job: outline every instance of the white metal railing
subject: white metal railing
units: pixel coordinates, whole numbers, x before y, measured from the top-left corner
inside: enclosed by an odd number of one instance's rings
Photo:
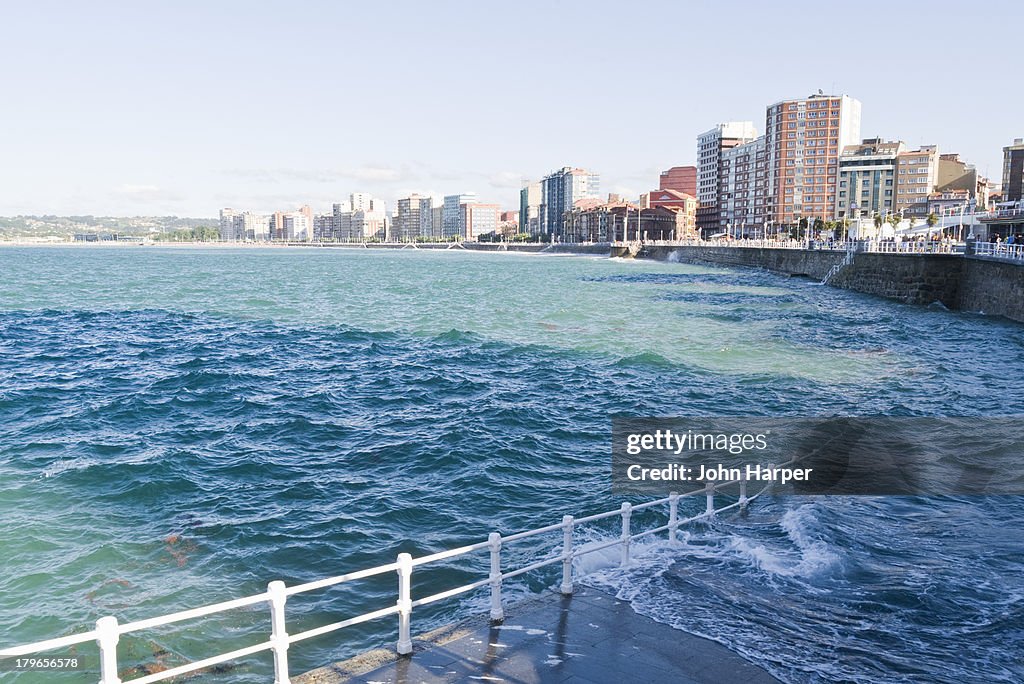
[[[770,485],[748,497],[746,479],[715,483],[709,482],[705,487],[682,494],[672,493],[667,497],[636,505],[624,502],[619,509],[578,518],[566,514],[559,523],[505,536],[493,531],[485,541],[414,558],[408,553],[399,553],[394,563],[291,586],[279,580],[270,582],[264,593],[122,624],[112,615],[97,620],[92,630],[68,636],[0,649],[0,658],[15,657],[57,650],[93,641],[99,646],[100,684],[119,684],[117,646],[122,635],[265,603],[269,606],[270,638],[260,643],[129,680],[133,684],[145,684],[161,681],[268,650],[272,651],[275,671],[275,684],[289,684],[288,648],[292,644],[361,623],[394,615],[398,616],[397,652],[403,656],[412,652],[411,617],[414,608],[445,599],[486,586],[490,586],[490,618],[496,622],[504,618],[501,582],[557,563],[561,564],[560,592],[569,596],[573,591],[573,559],[614,546],[620,546],[620,566],[629,565],[632,542],[639,538],[666,532],[671,545],[678,544],[678,527],[691,522],[711,518],[721,512],[744,507],[768,489]],[[286,602],[292,596],[390,572],[398,573],[397,601],[394,605],[294,634],[287,633]],[[415,568],[487,549],[490,554],[489,575],[474,582],[416,599],[412,598],[411,579]],[[502,571],[502,550],[505,545],[525,539],[557,532],[562,536],[560,553],[513,570]],[[606,542],[579,548],[574,544],[574,531],[578,526],[616,517],[621,517],[621,534]],[[667,524],[633,533],[631,520],[633,513],[664,505],[669,508]],[[706,496],[705,510],[697,515],[679,519],[678,499],[689,496]],[[716,509],[713,501],[717,490],[738,484],[739,492],[735,502]]]
[[[697,239],[666,241],[662,240],[652,240],[626,243],[620,242],[612,243],[613,247],[638,246],[663,246],[667,247],[686,246],[723,247],[781,249],[808,249],[818,251],[849,251],[858,252],[940,254],[959,253],[963,247],[960,243],[950,240],[908,240],[904,241],[884,240],[854,240],[844,241],[816,240],[720,238],[720,239]]]
[[[924,240],[894,241],[883,241],[868,241],[862,251],[881,253],[920,254],[952,254],[959,243],[954,241]]]
[[[980,256],[987,256],[1017,260],[1024,260],[1024,244],[1015,244],[984,242],[979,242],[974,245],[974,254]]]

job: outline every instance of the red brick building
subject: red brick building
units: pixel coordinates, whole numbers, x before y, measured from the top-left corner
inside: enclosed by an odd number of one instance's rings
[[[659,190],[672,190],[696,197],[697,197],[697,170],[696,166],[677,166],[661,172]]]

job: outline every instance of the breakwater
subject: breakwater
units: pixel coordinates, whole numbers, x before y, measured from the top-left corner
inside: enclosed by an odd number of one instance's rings
[[[991,258],[953,254],[906,254],[859,252],[853,254],[851,263],[843,265],[846,255],[844,251],[696,245],[682,246],[644,246],[632,253],[625,247],[613,247],[612,255],[674,262],[763,268],[771,271],[822,280],[838,265],[838,270],[829,280],[830,285],[858,292],[880,296],[910,304],[929,305],[938,302],[950,309],[1001,316],[1024,323],[1024,265]]]

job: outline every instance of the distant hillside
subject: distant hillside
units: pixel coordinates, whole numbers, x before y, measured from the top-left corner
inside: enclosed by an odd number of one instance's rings
[[[94,233],[101,232],[151,236],[196,228],[219,226],[218,218],[196,218],[169,216],[101,217],[88,215],[78,216],[63,216],[43,215],[30,216],[0,217],[0,239],[22,237],[44,237],[49,236],[66,237],[78,233]]]

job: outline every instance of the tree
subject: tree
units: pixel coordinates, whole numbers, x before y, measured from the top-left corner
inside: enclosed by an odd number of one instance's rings
[[[934,213],[930,213],[927,218],[926,222],[929,228],[933,228],[939,221],[938,216]]]
[[[880,229],[883,224],[884,220],[880,214],[876,212],[873,217],[873,221],[875,229]]]
[[[897,214],[890,214],[886,220],[892,227],[895,232],[898,226],[902,219],[901,215]]]

